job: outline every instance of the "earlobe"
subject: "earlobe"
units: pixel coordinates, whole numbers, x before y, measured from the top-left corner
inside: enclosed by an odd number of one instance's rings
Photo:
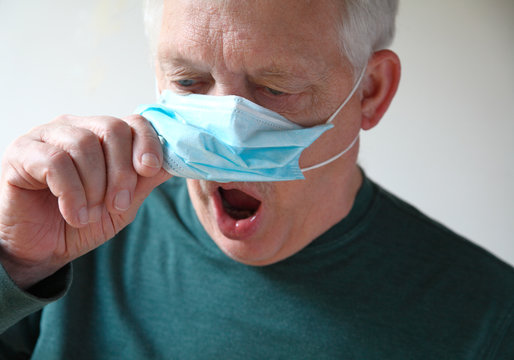
[[[381,50],[373,54],[368,64],[365,77],[363,83],[361,106],[362,112],[362,121],[361,126],[363,130],[368,130],[377,125],[392,101],[399,85],[401,70],[400,60],[396,54],[389,50]]]

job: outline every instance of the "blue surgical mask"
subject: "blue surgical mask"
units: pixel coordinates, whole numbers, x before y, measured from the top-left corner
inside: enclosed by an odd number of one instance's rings
[[[302,152],[327,130],[333,127],[331,122],[354,94],[362,78],[363,71],[351,92],[341,105],[325,124],[305,128],[288,120],[279,114],[238,96],[212,96],[195,94],[178,95],[166,90],[161,94],[158,104],[140,106],[136,111],[150,122],[159,136],[163,147],[164,157],[164,169],[173,175],[187,178],[223,182],[246,181],[280,181],[304,179],[303,172],[328,164],[344,154],[355,144],[358,136],[352,142],[344,151],[322,163],[303,169],[299,168],[299,159]]]

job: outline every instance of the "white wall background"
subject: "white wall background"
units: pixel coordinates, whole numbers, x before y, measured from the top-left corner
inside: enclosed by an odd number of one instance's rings
[[[403,79],[395,102],[379,126],[362,136],[361,163],[369,175],[385,187],[461,234],[484,247],[509,263],[514,263],[514,0],[403,0],[398,20],[397,38],[393,48],[399,53],[403,63]],[[4,151],[9,142],[34,126],[51,120],[61,113],[123,115],[131,113],[138,104],[154,100],[153,75],[143,32],[140,0],[0,0],[0,153]]]

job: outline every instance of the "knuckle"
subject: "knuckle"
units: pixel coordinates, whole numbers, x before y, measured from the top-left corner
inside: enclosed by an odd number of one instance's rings
[[[47,167],[47,171],[46,169],[47,174],[52,174],[61,172],[64,169],[69,167],[71,163],[70,157],[68,153],[62,149],[53,149],[49,152],[48,157],[49,161]]]
[[[80,184],[81,183],[71,183],[65,188],[60,188],[55,195],[60,198],[66,203],[70,204],[77,203],[78,198],[79,199],[83,199],[83,189]]]
[[[132,124],[143,124],[148,121],[143,117],[140,115],[136,114],[132,114],[125,117],[124,118],[125,121]]]
[[[111,184],[115,185],[116,188],[127,188],[127,187],[131,188],[136,185],[137,180],[137,176],[133,168],[131,166],[130,168],[120,169],[115,170],[111,172],[109,179]]]
[[[56,123],[65,123],[70,121],[70,120],[75,117],[69,114],[62,114],[58,116],[51,122]]]
[[[157,137],[155,132],[150,122],[143,117],[139,115],[132,115],[126,118],[126,119],[132,127],[136,129],[137,131],[138,136],[144,137],[147,138],[152,138],[152,139]]]
[[[19,155],[20,150],[21,150],[27,147],[27,136],[25,135],[20,137],[19,137],[12,141],[7,147],[5,153],[5,157],[18,157]]]
[[[141,134],[140,135],[141,139],[145,144],[149,144],[152,146],[156,146],[160,147],[160,142],[158,137],[156,133],[152,131],[153,132],[148,131],[150,132],[145,132]]]
[[[131,136],[131,131],[130,126],[121,119],[113,118],[106,118],[105,125],[103,132],[103,136],[106,140],[112,137],[123,136]]]
[[[67,152],[63,150],[57,149],[49,153],[49,161],[44,170],[44,178],[46,179],[46,183],[50,186],[55,196],[59,197],[63,197],[63,199],[76,199],[81,197],[83,193],[82,185],[74,176],[70,176],[74,173],[73,168],[73,162]]]
[[[70,145],[70,151],[77,152],[81,151],[86,152],[91,152],[97,149],[99,145],[99,140],[97,136],[92,132],[88,130],[82,130],[75,138]]]

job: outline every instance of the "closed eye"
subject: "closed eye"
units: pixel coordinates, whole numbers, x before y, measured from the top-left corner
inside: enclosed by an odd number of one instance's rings
[[[285,95],[286,93],[282,91],[277,90],[269,87],[264,87],[265,91],[274,96],[278,96]]]

